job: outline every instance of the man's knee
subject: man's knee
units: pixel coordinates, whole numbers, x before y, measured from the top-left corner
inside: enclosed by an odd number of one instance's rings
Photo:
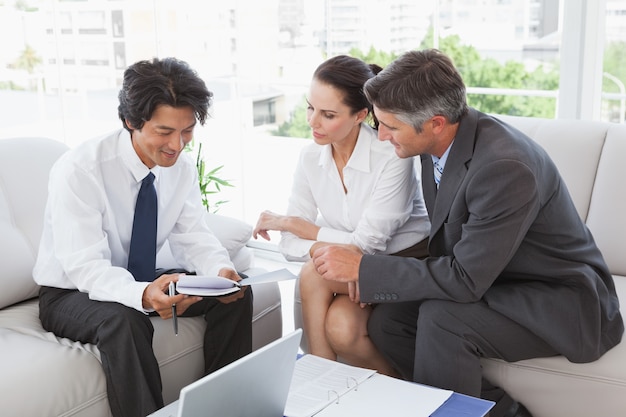
[[[104,321],[102,327],[108,329],[113,335],[128,334],[144,334],[152,337],[154,330],[150,317],[132,308],[121,305],[122,304],[112,303],[116,305],[113,312]]]
[[[420,304],[417,328],[420,333],[432,331],[429,329],[435,329],[448,328],[453,325],[458,321],[455,317],[455,313],[453,312],[458,304],[450,301],[436,300],[427,300]]]

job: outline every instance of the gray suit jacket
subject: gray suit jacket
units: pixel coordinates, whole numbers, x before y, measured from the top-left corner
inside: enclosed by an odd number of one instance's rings
[[[446,163],[439,190],[435,188],[431,155],[422,155],[422,185],[432,227],[429,244],[430,257],[424,260],[377,255],[365,255],[360,263],[359,284],[361,301],[376,303],[437,299],[468,303],[482,300],[495,310],[530,329],[573,362],[588,362],[596,359],[621,340],[623,325],[613,281],[606,264],[590,232],[579,217],[565,185],[556,167],[543,149],[519,131],[492,117],[471,109],[461,122]]]

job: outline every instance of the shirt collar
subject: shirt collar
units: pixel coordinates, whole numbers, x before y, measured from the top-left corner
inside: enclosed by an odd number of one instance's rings
[[[370,172],[370,155],[372,143],[372,138],[376,133],[372,128],[362,123],[360,129],[355,148],[347,163],[346,167],[365,172]],[[332,146],[329,144],[323,146],[321,153],[320,151],[319,165],[324,167],[329,166],[332,162]]]
[[[454,143],[454,138],[442,156],[439,158],[433,155],[431,155],[432,160],[434,164],[438,163],[442,170],[445,166],[449,153],[453,143]]]
[[[159,177],[160,168],[158,165],[151,169],[148,168],[141,160],[132,146],[132,141],[130,133],[126,129],[122,129],[118,137],[120,150],[124,163],[130,171],[133,176],[138,183],[141,182],[151,171],[155,176],[155,182]]]

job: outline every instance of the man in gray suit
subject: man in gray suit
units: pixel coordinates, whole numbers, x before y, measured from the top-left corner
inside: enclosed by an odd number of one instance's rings
[[[365,89],[380,123],[379,139],[391,142],[402,159],[420,155],[424,196],[432,226],[429,239],[429,257],[423,260],[363,254],[345,247],[328,246],[314,253],[314,264],[323,278],[349,283],[351,299],[356,302],[376,304],[368,324],[371,339],[406,379],[496,401],[490,416],[531,416],[526,408],[481,377],[480,358],[485,357],[514,361],[562,354],[573,362],[592,362],[621,341],[623,326],[613,280],[589,230],[580,219],[559,172],[545,151],[522,133],[495,118],[467,107],[464,82],[448,57],[436,50],[408,51],[366,84]]]

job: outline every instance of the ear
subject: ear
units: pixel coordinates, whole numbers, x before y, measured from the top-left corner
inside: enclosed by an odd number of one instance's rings
[[[124,123],[130,131],[136,130],[132,125],[127,119],[124,119]]]
[[[440,115],[436,115],[431,118],[433,133],[438,134],[444,129],[448,122],[447,121],[446,117]]]
[[[367,116],[369,112],[367,108],[364,108],[362,109],[356,113],[356,122],[357,124],[363,122]]]

